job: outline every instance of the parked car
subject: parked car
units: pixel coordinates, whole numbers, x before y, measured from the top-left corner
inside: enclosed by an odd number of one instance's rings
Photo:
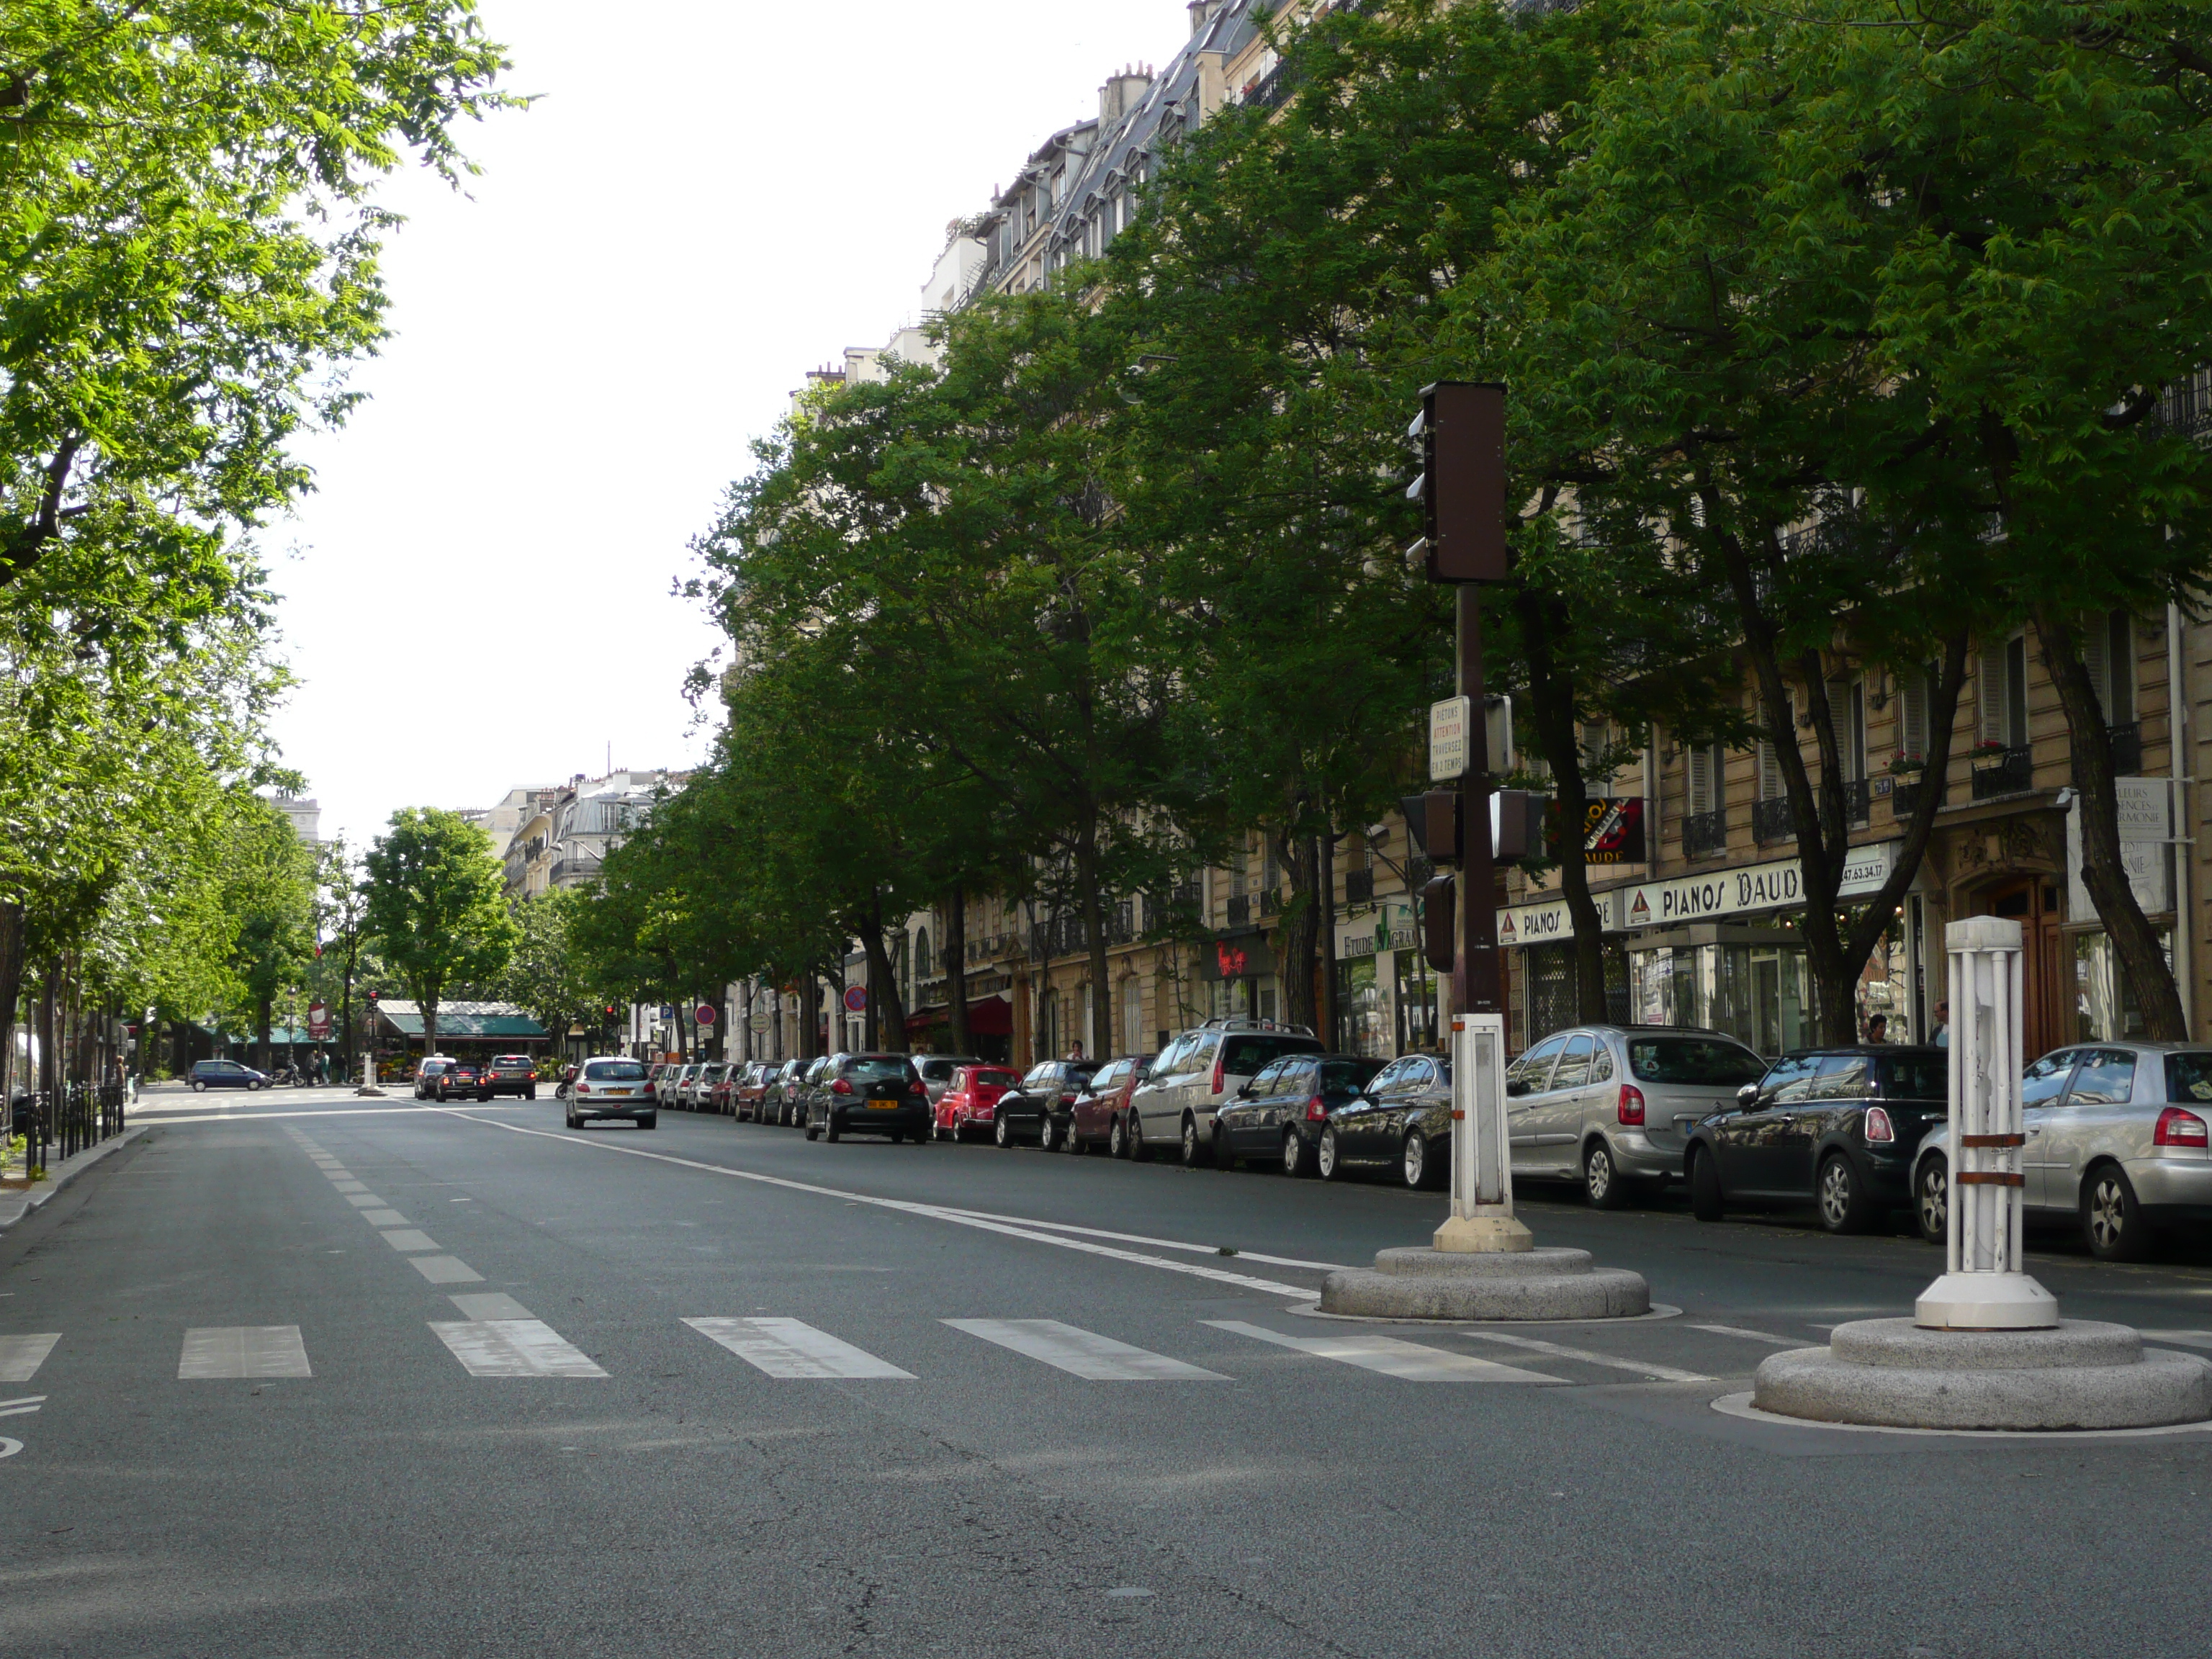
[[[1262,1020],[1218,1018],[1179,1036],[1162,1051],[1131,1097],[1139,1132],[1131,1155],[1141,1160],[1157,1146],[1176,1145],[1185,1164],[1195,1165],[1210,1145],[1214,1113],[1236,1097],[1237,1091],[1273,1060],[1291,1053],[1320,1054],[1324,1047],[1305,1027]]]
[[[657,1127],[658,1103],[651,1093],[652,1081],[647,1063],[619,1055],[586,1058],[568,1093],[565,1120],[568,1127],[579,1130],[588,1121],[624,1118],[647,1130]]]
[[[1019,1086],[1020,1076],[1007,1067],[980,1062],[956,1067],[949,1085],[933,1104],[933,1133],[956,1142],[966,1140],[972,1133],[992,1125],[997,1102],[1007,1090]]]
[[[915,1055],[915,1063],[933,1106],[951,1086],[954,1073],[959,1066],[985,1064],[978,1056],[933,1054]]]
[[[1148,1074],[1154,1055],[1149,1054],[1114,1058],[1093,1074],[1075,1103],[1071,1114],[1066,1144],[1067,1151],[1079,1153],[1093,1146],[1104,1146],[1111,1157],[1128,1157],[1134,1131],[1127,1118],[1130,1096]]]
[[[727,1062],[707,1061],[696,1066],[684,1086],[684,1105],[696,1112],[714,1111],[714,1090],[728,1071]]]
[[[1759,1083],[1745,1085],[1736,1103],[1701,1120],[1691,1131],[1685,1157],[1693,1213],[1702,1221],[1719,1220],[1731,1202],[1814,1201],[1823,1228],[1838,1233],[1863,1232],[1911,1199],[1914,1157],[1924,1136],[1944,1121],[1948,1112],[1948,1052],[1932,1046],[1870,1046],[1803,1051],[1774,1060]]]
[[[2077,1045],[2046,1054],[2027,1068],[2023,1077],[2023,1200],[2028,1219],[2078,1224],[2085,1246],[2100,1261],[2137,1261],[2154,1254],[2160,1230],[2212,1220],[2212,1049],[2172,1043],[2113,1042]],[[1933,1243],[1944,1243],[1948,1219],[1950,1133],[1946,1121],[1921,1142],[1912,1182],[1915,1218],[1921,1236]]]
[[[931,1139],[931,1110],[921,1079],[906,1054],[880,1053],[838,1053],[812,1068],[808,1086],[805,1135],[811,1142],[819,1133],[833,1144],[848,1133],[881,1133],[895,1143],[911,1136],[919,1142]]]
[[[534,1100],[538,1079],[536,1063],[529,1055],[512,1054],[495,1056],[483,1069],[479,1084],[479,1099],[489,1100],[499,1094],[511,1094]]]
[[[190,1085],[196,1093],[213,1088],[240,1088],[252,1091],[269,1086],[270,1079],[267,1074],[231,1060],[204,1060],[195,1062],[190,1075]]]
[[[994,1142],[1002,1149],[1030,1139],[1036,1139],[1046,1151],[1054,1151],[1060,1129],[1071,1115],[1075,1101],[1100,1066],[1100,1062],[1087,1060],[1045,1060],[1032,1066],[1016,1087],[1002,1093],[994,1104],[992,1119]]]
[[[1279,1168],[1286,1176],[1301,1176],[1314,1173],[1334,1113],[1348,1109],[1377,1087],[1378,1075],[1407,1065],[1353,1055],[1296,1054],[1272,1062],[1239,1089],[1237,1098],[1222,1107],[1215,1115],[1212,1149],[1216,1168],[1232,1169],[1240,1159]],[[1411,1155],[1405,1152],[1402,1128],[1397,1132],[1395,1152],[1414,1172],[1408,1185],[1431,1185],[1435,1174],[1448,1170],[1449,1090],[1445,1088],[1443,1133]],[[1332,1177],[1341,1170],[1345,1143],[1329,1139]]]
[[[736,1091],[754,1068],[753,1062],[724,1062],[720,1073],[708,1091],[708,1109],[714,1114],[735,1116]]]
[[[414,1081],[414,1098],[419,1101],[428,1100],[435,1097],[438,1079],[444,1071],[456,1063],[448,1056],[427,1056],[420,1062]]]
[[[803,1120],[804,1090],[806,1073],[816,1062],[801,1057],[784,1062],[765,1089],[763,1098],[769,1121],[786,1127],[796,1125]]]
[[[447,1103],[457,1098],[489,1098],[481,1091],[483,1069],[480,1062],[471,1060],[456,1060],[448,1062],[437,1074],[434,1087],[434,1098],[441,1103]]]
[[[661,1075],[657,1085],[656,1096],[658,1104],[664,1109],[680,1109],[684,1104],[684,1091],[698,1070],[696,1063],[672,1063]]]
[[[1575,1181],[1595,1208],[1616,1208],[1684,1175],[1689,1133],[1698,1121],[1735,1104],[1741,1089],[1765,1076],[1768,1064],[1748,1046],[1722,1032],[1699,1029],[1610,1024],[1571,1027],[1534,1044],[1508,1067],[1506,1114],[1515,1181]]]

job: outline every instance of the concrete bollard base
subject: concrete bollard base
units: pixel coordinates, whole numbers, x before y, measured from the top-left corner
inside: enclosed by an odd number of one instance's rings
[[[1829,1347],[1794,1350],[1770,1356],[1756,1371],[1753,1403],[1761,1411],[1812,1420],[1875,1426],[1963,1430],[2067,1431],[2155,1427],[2212,1419],[2212,1362],[2195,1355],[2144,1349],[2140,1334],[2130,1328],[2100,1322],[2064,1321],[2049,1330],[1934,1331],[1900,1318],[1860,1322],[1835,1328]]]
[[[1559,1248],[1481,1254],[1410,1248],[1379,1252],[1373,1269],[1340,1269],[1324,1279],[1319,1309],[1328,1314],[1401,1319],[1542,1321],[1638,1316],[1650,1310],[1649,1286],[1641,1276],[1624,1270],[1599,1268],[1588,1251]]]

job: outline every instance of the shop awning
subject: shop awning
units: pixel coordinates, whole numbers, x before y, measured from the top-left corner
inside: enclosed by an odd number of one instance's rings
[[[1012,1006],[1010,1000],[996,995],[973,1000],[969,1003],[969,1025],[970,1036],[1011,1036],[1012,1032]],[[915,1010],[908,1018],[908,1026],[945,1027],[949,1022],[949,1006],[941,1004]]]

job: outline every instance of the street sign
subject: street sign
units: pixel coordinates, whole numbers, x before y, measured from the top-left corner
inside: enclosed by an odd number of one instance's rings
[[[847,987],[843,995],[843,1005],[849,1012],[859,1012],[864,1011],[867,1002],[867,992],[865,987],[858,984]]]
[[[1429,727],[1430,777],[1432,782],[1456,781],[1468,771],[1472,703],[1470,696],[1462,696],[1437,702],[1431,706]]]
[[[764,1013],[756,1013],[750,1017],[750,1029],[757,1033],[764,1033],[769,1029],[770,1024],[769,1017]]]
[[[309,1033],[313,1040],[320,1041],[326,1039],[331,1034],[331,1021],[327,1005],[320,1001],[311,1003],[307,1015]]]
[[[696,1008],[695,1017],[696,1024],[702,1027],[708,1027],[715,1024],[717,1017],[716,1010],[713,1006],[702,1003]]]

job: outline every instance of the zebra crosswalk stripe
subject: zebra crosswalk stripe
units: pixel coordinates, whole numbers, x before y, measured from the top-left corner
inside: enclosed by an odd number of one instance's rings
[[[945,1325],[1088,1380],[1111,1381],[1199,1380],[1231,1381],[1224,1376],[1056,1321],[1042,1319],[990,1320],[943,1320]]]
[[[177,1375],[179,1380],[307,1377],[312,1375],[298,1325],[189,1328],[185,1333]]]
[[[0,1382],[26,1382],[33,1379],[60,1338],[58,1333],[0,1335]]]
[[[533,1318],[430,1322],[430,1328],[471,1375],[482,1377],[550,1376],[605,1378],[609,1374],[541,1321]]]
[[[769,1376],[784,1379],[884,1378],[915,1380],[913,1374],[799,1321],[787,1318],[687,1317],[683,1322]]]
[[[1207,1320],[1203,1324],[1319,1358],[1337,1361],[1407,1381],[1556,1384],[1561,1379],[1499,1363],[1382,1335],[1291,1336],[1244,1322]]]

